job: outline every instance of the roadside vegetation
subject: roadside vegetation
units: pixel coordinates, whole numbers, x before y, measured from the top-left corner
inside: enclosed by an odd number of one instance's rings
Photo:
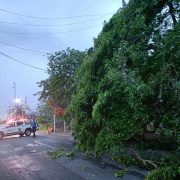
[[[40,85],[43,89],[40,93],[40,98],[47,101],[53,107],[60,107],[66,109],[65,117],[72,123],[73,133],[79,148],[86,152],[90,152],[98,157],[107,152],[115,161],[131,166],[134,165],[150,170],[150,174],[145,178],[149,180],[163,179],[168,180],[178,178],[180,174],[180,87],[180,4],[179,0],[130,0],[126,7],[114,14],[110,21],[105,23],[101,33],[94,41],[94,46],[85,52],[68,49],[65,51],[61,51],[49,56],[49,78],[41,82]],[[119,177],[127,171],[116,173]]]
[[[48,154],[51,158],[52,156],[52,159],[57,159],[63,157],[73,157],[75,152],[74,150],[68,151],[63,148],[61,148],[53,151],[49,151]]]

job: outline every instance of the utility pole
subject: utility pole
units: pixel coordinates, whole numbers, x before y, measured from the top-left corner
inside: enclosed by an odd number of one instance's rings
[[[27,95],[25,98],[25,109],[27,106]]]
[[[66,124],[64,119],[64,133],[66,133]]]
[[[54,116],[54,132],[55,134],[56,124],[56,115],[54,114],[53,118]]]
[[[14,99],[16,99],[16,83],[13,83],[14,95]]]

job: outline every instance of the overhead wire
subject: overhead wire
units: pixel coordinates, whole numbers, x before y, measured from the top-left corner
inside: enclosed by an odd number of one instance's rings
[[[35,66],[25,63],[21,61],[6,54],[2,52],[0,52],[0,54],[6,57],[11,60],[26,66],[39,70],[46,72],[46,69],[45,69]]]
[[[102,17],[91,19],[89,20],[76,22],[72,23],[58,24],[32,24],[22,23],[14,22],[0,21],[1,24],[8,24],[13,25],[24,26],[39,27],[54,27],[63,26],[67,26],[79,24],[91,22],[104,18],[106,16],[102,16]]]
[[[15,15],[24,17],[29,18],[38,19],[53,20],[59,20],[72,19],[76,18],[89,17],[99,16],[104,15],[113,14],[114,12],[105,13],[99,14],[87,14],[74,16],[64,17],[59,17],[55,18],[45,17],[33,16],[19,13],[12,11],[11,11],[4,9],[0,8],[0,11],[5,12],[10,14],[14,14]]]
[[[94,28],[100,25],[101,25],[103,24],[99,24],[95,26],[93,26],[82,28],[76,29],[68,31],[61,31],[52,33],[50,32],[29,32],[31,33],[25,32],[11,32],[1,31],[0,29],[0,33],[11,34],[20,34],[18,35],[25,34],[46,34],[44,35],[49,34],[59,34],[64,33],[77,32],[83,30],[87,30],[91,28]],[[64,25],[71,25],[76,23],[71,23],[69,24],[61,24]],[[129,8],[133,5],[134,1],[133,1]],[[132,15],[128,18],[132,18],[134,16]],[[42,25],[43,26],[51,26],[49,25]],[[23,25],[29,25],[27,24],[20,24]],[[76,22],[79,23],[84,23],[82,22]],[[41,26],[41,25],[36,25],[39,26]],[[52,25],[55,26],[57,25]],[[37,26],[35,25],[33,25],[35,26]],[[58,24],[57,26],[59,26]]]
[[[0,31],[1,33],[12,34],[56,34],[63,33],[74,32],[84,30],[91,28],[97,27],[97,24],[96,26],[83,28],[73,30],[69,31],[63,31],[52,33],[41,32],[33,33],[21,33],[23,32],[17,33],[19,32],[15,33],[11,32]],[[40,70],[46,71],[46,69],[40,68],[23,62],[8,55],[2,52],[0,52],[0,54],[14,61],[19,63],[30,67],[33,68]],[[39,51],[25,48],[17,46],[2,42],[0,42],[2,44],[13,47],[24,50],[29,51],[35,52],[38,53],[45,54],[46,52]],[[30,24],[33,26],[60,26],[58,25],[34,25]],[[8,11],[1,9],[0,10],[0,11],[4,11],[10,13],[17,14],[15,15],[20,15],[20,14]],[[73,17],[70,17],[66,18],[55,18],[58,19],[66,19],[71,18]],[[29,24],[18,24],[21,25],[31,25]],[[71,23],[67,25],[75,24],[77,23]],[[22,16],[30,17],[32,16],[28,16],[24,15]],[[77,17],[84,17],[82,16],[74,16]],[[76,22],[79,23],[83,23],[84,21],[82,22]],[[38,17],[32,17],[35,18],[40,18]],[[3,22],[6,23],[10,23],[8,22]],[[46,19],[48,18],[44,18],[42,19]],[[103,14],[98,14],[101,15]],[[91,19],[94,20],[96,19]],[[68,24],[63,24],[66,25]],[[98,24],[101,25],[103,24]],[[86,20],[85,22],[87,22]],[[2,23],[1,21],[0,23]]]
[[[0,11],[7,12],[5,13],[13,14],[19,16],[27,17],[28,18],[53,20],[61,20],[79,18],[85,17],[100,16],[104,15],[103,16],[114,13],[114,12],[102,14],[90,14],[74,16],[66,17],[51,18],[43,17],[33,16],[22,14],[4,9],[0,8]],[[64,33],[75,32],[83,30],[85,30],[99,26],[97,24],[96,26],[76,29],[68,31],[62,31],[53,33],[49,32],[37,32],[33,33],[13,32],[0,31],[0,33],[11,34],[55,34]],[[61,25],[47,24],[42,25],[38,24],[25,24],[9,22],[5,22],[1,21],[0,23],[15,24],[19,25],[34,26],[63,26],[77,24],[84,23],[97,20],[102,18],[103,17],[99,17],[99,18],[87,20],[88,21],[84,21],[72,23],[62,24]],[[26,66],[36,69],[41,70],[46,72],[46,69],[45,69],[25,63],[4,53],[2,52],[0,52],[0,54],[11,60]],[[35,50],[31,49],[29,49],[17,46],[2,42],[0,42],[2,44],[12,47],[24,50],[38,53],[45,54],[45,52]]]
[[[98,26],[103,24],[99,24],[95,26],[93,26],[82,28],[77,29],[66,31],[61,31],[52,33],[50,32],[13,32],[1,31],[0,29],[0,33],[9,34],[16,34],[20,35],[27,34],[37,34],[41,35],[45,34],[43,35],[60,34],[67,33],[76,32],[84,30],[86,30],[97,27]]]
[[[22,14],[15,12],[3,9],[0,9],[0,11],[15,15],[29,18],[49,20],[62,20],[79,18],[86,17],[92,17],[112,14],[113,13],[99,14],[88,14],[75,16],[65,17],[54,18],[42,17],[33,16]],[[40,26],[67,26],[84,23],[94,21],[102,18],[103,17],[99,17],[99,18],[87,20],[88,21],[83,21],[72,23],[60,24],[54,25],[56,24],[25,24],[9,22],[3,22],[1,21],[0,23],[12,24],[16,25],[25,26],[35,26],[33,27]],[[23,62],[18,59],[17,59],[2,52],[0,52],[1,55],[9,59],[10,60],[31,68],[43,71],[46,73],[47,70],[30,64],[26,63]],[[81,28],[77,29],[68,31],[64,31],[53,33],[17,33],[5,32],[1,31],[1,33],[12,34],[55,34],[64,33],[75,32],[88,29],[91,28],[97,27],[98,26],[95,26],[91,27]],[[2,42],[0,42],[2,44],[12,47],[20,49],[37,53],[43,54],[47,53],[46,52],[34,50],[33,49],[29,49],[21,47],[6,43]]]
[[[53,33],[46,33],[42,32],[32,33],[18,33],[10,32],[0,31],[0,33],[13,34],[55,34],[62,33],[75,32],[88,29],[91,28],[97,27],[97,24],[96,26],[83,28],[72,30],[68,31],[64,31]],[[0,54],[14,61],[19,63],[30,67],[33,68],[40,70],[46,71],[46,70],[32,65],[25,63],[21,61],[6,54],[2,52],[0,52]],[[47,52],[39,51],[31,49],[29,49],[21,47],[6,43],[2,42],[0,42],[0,44],[6,45],[12,47],[24,50],[33,52],[43,54],[48,54]]]
[[[49,54],[47,52],[39,51],[31,49],[29,49],[17,46],[10,44],[2,42],[0,42],[0,44],[1,44],[11,47],[23,50],[37,53],[42,54]]]

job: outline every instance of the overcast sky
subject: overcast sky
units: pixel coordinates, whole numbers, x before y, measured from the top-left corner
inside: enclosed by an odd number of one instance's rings
[[[33,109],[38,104],[37,97],[32,95],[40,90],[37,85],[38,82],[47,78],[47,75],[44,71],[31,68],[13,61],[1,54],[2,53],[23,62],[43,69],[47,69],[47,61],[46,53],[53,53],[53,52],[65,49],[69,47],[81,50],[85,50],[93,45],[93,38],[97,36],[101,31],[104,20],[108,21],[111,16],[121,7],[121,0],[53,0],[0,0],[0,118],[5,119],[8,107],[13,103],[14,99],[13,83],[16,83],[17,96],[24,102],[26,96],[28,103]],[[6,44],[19,47],[38,51],[45,53],[37,53],[23,50],[5,45]],[[16,14],[21,14],[27,16],[21,16]]]

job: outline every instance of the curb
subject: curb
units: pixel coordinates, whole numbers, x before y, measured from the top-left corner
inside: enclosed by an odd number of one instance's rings
[[[124,168],[128,169],[129,174],[132,174],[140,177],[143,178],[148,174],[148,171],[141,169],[138,168],[134,166],[128,167],[122,164],[122,165],[117,163],[117,162],[114,161],[108,158],[104,157],[102,157],[102,161],[112,167],[118,169],[126,169]]]
[[[144,170],[134,166],[128,167],[122,164],[118,164],[118,163],[112,160],[108,157],[102,156],[99,160],[94,157],[95,156],[90,155],[86,155],[86,159],[88,159],[92,161],[94,161],[94,160],[98,162],[100,165],[101,163],[103,167],[104,165],[112,168],[117,170],[121,170],[126,169],[128,170],[128,174],[134,175],[138,177],[140,178],[138,179],[144,179],[145,177],[146,175],[147,177],[148,171]]]

